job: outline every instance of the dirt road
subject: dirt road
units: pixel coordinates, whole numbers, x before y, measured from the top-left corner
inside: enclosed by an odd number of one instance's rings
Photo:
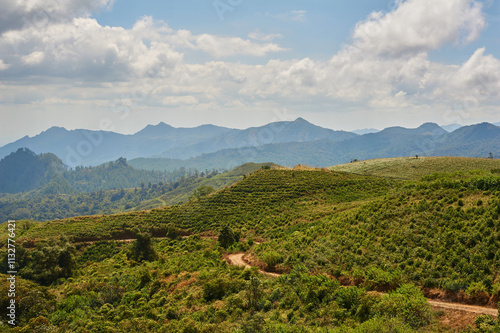
[[[494,316],[498,316],[498,310],[491,308],[454,303],[450,303],[429,299],[427,299],[428,303],[434,308],[448,310],[464,311],[464,312],[480,314],[485,314]],[[244,253],[229,254],[227,260],[229,264],[242,267],[251,268],[252,266],[247,263],[244,258]],[[270,276],[277,277],[281,274],[266,272],[260,269],[259,271],[263,274]]]
[[[455,303],[450,303],[428,299],[427,299],[429,304],[433,307],[442,309],[455,310],[467,312],[479,314],[485,314],[494,316],[498,316],[498,310],[491,308],[489,308],[478,306],[467,305]]]
[[[247,263],[243,258],[245,254],[243,253],[234,253],[236,254],[232,254],[228,255],[228,259],[227,260],[230,265],[239,266],[247,268],[251,268],[252,266]],[[269,276],[278,277],[281,275],[280,274],[269,272],[264,271],[260,269],[258,270],[263,274]]]

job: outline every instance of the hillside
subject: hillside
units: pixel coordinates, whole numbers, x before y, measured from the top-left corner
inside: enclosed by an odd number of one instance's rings
[[[16,242],[22,267],[19,280],[20,288],[42,291],[36,296],[39,304],[47,304],[39,310],[23,314],[24,325],[28,325],[28,319],[43,316],[39,321],[66,330],[127,332],[133,328],[148,332],[205,331],[234,332],[270,331],[292,332],[291,326],[306,332],[332,331],[345,332],[422,332],[451,331],[447,314],[432,313],[423,295],[441,295],[449,300],[496,306],[500,296],[499,264],[500,252],[500,177],[488,171],[433,174],[417,181],[405,181],[316,169],[298,168],[294,170],[258,170],[230,187],[181,205],[147,211],[105,216],[83,216],[24,227],[21,221]],[[228,266],[222,258],[233,252],[246,252],[246,258],[264,270],[285,274],[278,278],[265,276],[249,269]],[[58,253],[75,257],[75,264],[71,270],[50,255]],[[98,242],[83,244],[79,241],[138,238],[136,242]],[[161,238],[150,243],[138,230]],[[69,237],[76,249],[66,240],[56,241],[62,236]],[[386,295],[366,291],[391,291]],[[59,295],[55,303],[51,303],[51,295]],[[220,243],[212,238],[219,235]]]
[[[437,172],[444,172],[448,173],[459,172],[466,172],[474,170],[484,170],[496,173],[500,173],[500,160],[496,159],[484,159],[453,157],[401,157],[399,158],[387,158],[359,161],[330,167],[331,170],[371,176],[386,177],[398,179],[417,180],[424,176]]]
[[[169,181],[162,181],[147,185],[143,182],[141,186],[137,184],[134,188],[102,191],[103,190],[86,193],[69,192],[46,194],[47,187],[29,192],[15,195],[0,194],[0,220],[5,221],[9,219],[28,219],[40,221],[45,221],[83,215],[99,215],[150,209],[187,202],[201,188],[212,191],[220,189],[235,183],[247,174],[270,164],[256,164],[250,163],[221,174],[216,171],[204,173],[194,172],[190,173],[184,172],[179,177]]]
[[[29,191],[46,185],[54,178],[62,176],[66,170],[61,160],[52,154],[46,154],[38,156],[30,150],[21,148],[15,152],[0,160],[0,193],[15,193]]]
[[[113,189],[138,187],[143,183],[154,183],[175,180],[186,173],[185,169],[165,172],[138,170],[128,165],[127,161],[123,158],[94,167],[78,167],[69,170],[58,157],[50,153],[38,155],[26,148],[21,148],[0,161],[0,193],[14,193],[27,192],[35,190],[39,195],[71,194]]]

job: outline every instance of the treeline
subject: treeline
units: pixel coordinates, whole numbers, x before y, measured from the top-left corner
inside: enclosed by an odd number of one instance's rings
[[[93,167],[77,167],[73,169],[68,169],[59,158],[50,153],[38,155],[26,148],[21,148],[0,161],[0,193],[21,193],[36,190],[39,195],[46,195],[85,193],[124,188],[133,188],[163,182],[170,182],[180,180],[183,176],[198,175],[205,175],[212,171],[200,172],[196,170],[182,167],[171,171],[155,171],[139,170],[130,166],[125,158],[120,158],[116,161]]]
[[[40,221],[45,221],[83,215],[98,215],[153,208],[166,205],[160,197],[175,191],[179,192],[185,189],[189,192],[191,186],[220,174],[215,170],[205,172],[178,170],[175,174],[175,180],[168,182],[160,181],[159,183],[143,182],[137,187],[130,189],[101,190],[89,193],[83,193],[70,195],[66,194],[50,194],[38,191],[32,191],[28,193],[16,194],[0,194],[0,221],[6,221],[10,219],[28,219]],[[75,171],[81,175],[87,172],[85,167]],[[90,176],[95,174],[89,172]],[[117,167],[113,165],[109,168]]]

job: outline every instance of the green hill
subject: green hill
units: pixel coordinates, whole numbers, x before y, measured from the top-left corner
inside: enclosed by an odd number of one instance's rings
[[[398,158],[387,158],[359,161],[330,167],[331,170],[359,174],[400,179],[417,180],[424,176],[437,172],[445,172],[449,173],[456,172],[467,172],[473,170],[484,170],[496,172],[500,172],[500,160],[496,159],[457,157],[402,157]]]
[[[61,177],[66,170],[61,160],[52,154],[37,155],[31,151],[25,148],[20,148],[15,152],[10,154],[0,161],[0,173],[3,177],[0,177],[0,193],[15,193],[29,191],[46,185],[54,178]]]
[[[12,194],[0,194],[0,220],[5,221],[9,219],[28,219],[40,221],[45,221],[83,215],[99,215],[150,209],[187,202],[197,189],[203,187],[211,191],[220,189],[235,183],[247,174],[263,167],[273,165],[269,163],[258,164],[250,163],[236,168],[229,172],[220,174],[216,171],[184,173],[180,177],[169,182],[163,181],[157,183],[139,186],[129,189],[112,190],[78,194],[75,190],[69,192],[73,194],[47,194],[47,188],[55,183],[54,181],[44,188],[26,193]],[[104,174],[125,176],[130,167],[124,166],[116,166],[116,163],[111,163],[104,167],[85,168],[76,172],[85,172],[89,175],[95,175]],[[112,173],[114,169],[123,170]],[[108,176],[103,181],[112,177]],[[137,171],[141,173],[148,171]]]
[[[176,170],[169,172],[139,170],[129,166],[127,160],[123,158],[94,167],[78,167],[69,170],[58,157],[50,153],[37,155],[27,148],[21,148],[0,160],[0,193],[18,193],[36,191],[42,195],[86,193],[102,190],[137,187],[142,183],[157,183],[161,181],[169,181],[180,177],[185,174],[186,170]]]
[[[122,332],[137,330],[149,332],[444,332],[452,329],[440,322],[439,313],[432,313],[421,290],[437,289],[450,298],[478,304],[497,304],[500,294],[500,178],[489,170],[454,173],[434,173],[414,182],[323,170],[293,170],[271,169],[256,171],[231,186],[181,205],[138,212],[104,216],[84,216],[20,227],[16,239],[16,258],[21,265],[18,281],[22,296],[20,302],[34,302],[40,306],[19,315],[27,331],[33,331],[44,325],[62,331],[89,332],[95,331]],[[278,278],[266,277],[252,270],[227,265],[223,259],[228,253],[244,251],[256,266],[285,275]],[[208,236],[224,235],[226,248]],[[137,238],[134,243],[97,240]],[[6,244],[7,230],[2,230],[0,244]],[[496,321],[484,319],[494,333]],[[368,290],[391,291],[385,297]],[[161,238],[150,241],[145,232]]]

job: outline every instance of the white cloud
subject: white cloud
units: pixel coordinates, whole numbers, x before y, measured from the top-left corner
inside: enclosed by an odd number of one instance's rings
[[[365,52],[369,52],[381,55],[387,55],[398,56],[404,54],[414,54],[438,48],[448,43],[466,43],[476,39],[485,26],[485,20],[481,4],[472,0],[448,0],[444,1],[426,0],[409,0],[398,2],[397,8],[393,11],[386,14],[379,12],[374,12],[364,21],[358,23],[353,31],[354,45]]]
[[[9,68],[9,65],[4,63],[4,62],[1,58],[0,61],[0,71],[3,70],[5,70]]]
[[[173,30],[164,22],[145,17],[141,19],[130,29],[102,26],[94,19],[82,16],[72,20],[52,22],[43,31],[32,27],[7,32],[0,36],[0,46],[2,78],[21,81],[34,75],[42,77],[43,83],[29,82],[9,83],[8,89],[0,88],[0,102],[9,104],[42,105],[47,109],[63,107],[63,103],[69,103],[83,110],[87,107],[110,111],[122,105],[141,110],[157,109],[159,114],[167,108],[172,112],[187,109],[213,114],[209,111],[224,112],[225,117],[234,113],[234,118],[239,118],[242,113],[266,112],[281,104],[298,104],[328,110],[333,103],[340,108],[354,105],[363,109],[383,110],[416,109],[435,105],[441,109],[468,98],[472,99],[482,105],[498,103],[500,99],[500,61],[487,53],[485,49],[478,49],[463,65],[450,65],[435,63],[429,60],[428,52],[449,43],[463,43],[474,39],[484,26],[484,16],[479,5],[472,1],[460,0],[435,1],[423,0],[401,1],[393,12],[386,14],[375,13],[354,28],[353,42],[326,61],[312,59],[270,60],[262,66],[221,60],[225,57],[240,55],[261,57],[285,50],[271,41],[284,36],[273,34],[249,33],[248,39],[205,34],[195,35],[187,30]],[[184,61],[184,52],[201,51],[218,60],[189,64]],[[304,13],[290,13],[300,18]],[[12,45],[16,46],[18,51],[14,53]]]
[[[165,37],[169,43],[179,48],[183,48],[193,50],[199,50],[207,53],[214,58],[219,58],[240,55],[263,57],[271,53],[286,51],[287,50],[274,43],[262,43],[254,42],[250,40],[237,37],[224,37],[207,34],[193,35],[190,31],[184,30],[180,30]],[[267,35],[267,40],[260,40],[265,42],[270,41],[271,35]]]
[[[35,51],[28,55],[22,57],[22,60],[25,64],[30,65],[35,65],[39,64],[43,61],[45,57],[44,53],[39,51]]]
[[[220,37],[206,34],[195,36],[195,49],[199,49],[217,58],[238,55],[248,55],[260,57],[264,56],[270,53],[285,51],[285,49],[275,44],[271,43],[261,44],[239,38]]]
[[[275,39],[280,39],[284,37],[282,34],[265,34],[258,32],[251,32],[253,33],[249,33],[248,37],[251,39],[257,40],[259,41],[270,42],[274,40]]]
[[[25,64],[30,66],[30,74],[65,77],[79,77],[91,79],[108,80],[125,79],[136,76],[141,77],[151,72],[161,75],[168,75],[183,59],[183,55],[166,43],[152,41],[148,43],[143,39],[145,31],[101,26],[95,19],[87,18],[75,18],[72,22],[55,23],[42,30],[32,28],[19,31],[11,31],[0,39],[0,52],[6,55],[14,70],[22,70]],[[17,52],[13,52],[11,41],[17,39]],[[20,76],[18,71],[15,77]]]
[[[87,17],[93,12],[97,11],[103,8],[109,8],[113,5],[113,0],[67,0],[63,1],[55,0],[32,0],[28,1],[20,0],[12,0],[10,1],[4,1],[0,2],[0,34],[7,31],[25,29],[30,27],[39,29],[52,23],[65,22],[69,22],[75,17]]]
[[[162,104],[168,106],[191,105],[194,105],[199,103],[198,99],[192,96],[169,96],[162,99]]]
[[[306,21],[305,14],[306,16],[306,11],[304,10],[295,10],[291,11],[291,20],[300,22],[304,22]]]
[[[235,37],[222,37],[208,34],[194,35],[188,30],[173,31],[165,22],[155,21],[150,17],[145,17],[135,23],[132,29],[117,27],[101,26],[94,18],[80,17],[68,22],[53,23],[42,29],[31,27],[22,30],[10,31],[0,36],[0,53],[10,66],[3,65],[3,70],[8,69],[16,79],[22,79],[23,72],[29,75],[39,75],[63,77],[80,77],[89,80],[127,80],[132,77],[157,76],[163,77],[171,75],[179,65],[183,63],[184,54],[179,49],[204,51],[214,58],[219,58],[238,55],[244,55],[261,57],[273,52],[280,52],[285,50],[275,43],[262,43]]]

